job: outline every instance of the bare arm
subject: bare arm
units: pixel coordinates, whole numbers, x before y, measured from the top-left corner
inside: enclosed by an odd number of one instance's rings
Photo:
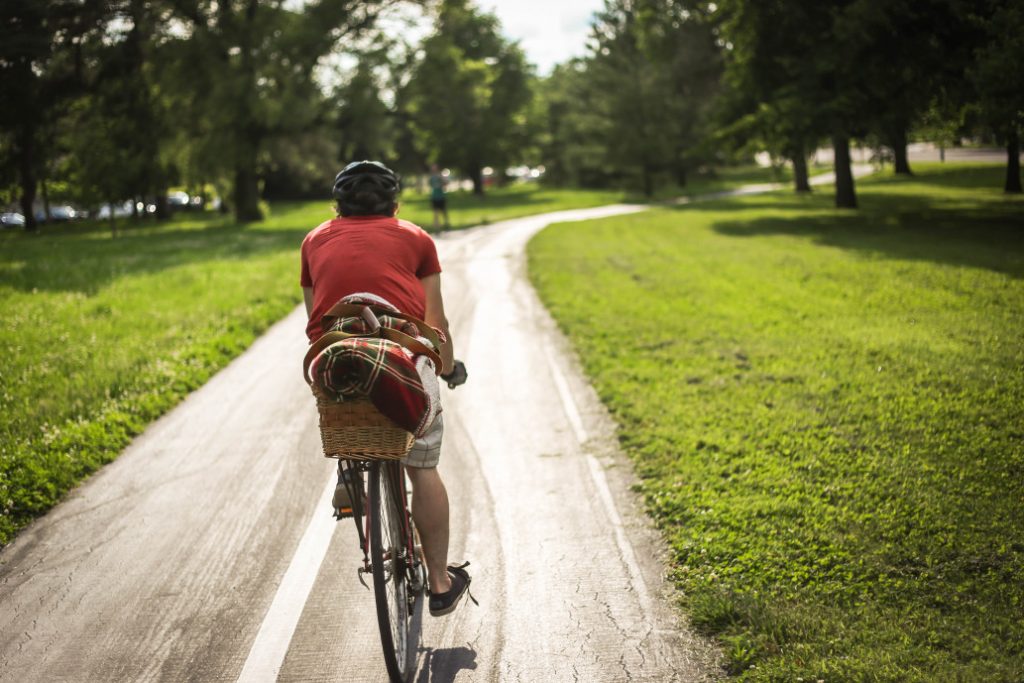
[[[313,292],[311,287],[302,287],[305,306],[307,314],[307,318],[309,317],[312,311],[313,303]]]
[[[441,346],[440,353],[442,361],[441,375],[452,372],[454,365],[454,357],[453,346],[447,318],[446,318],[441,290],[440,274],[436,273],[420,279],[426,295],[425,320],[428,324],[442,331],[447,340]]]

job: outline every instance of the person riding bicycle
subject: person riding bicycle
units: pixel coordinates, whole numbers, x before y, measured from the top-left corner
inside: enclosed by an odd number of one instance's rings
[[[381,162],[364,160],[350,163],[336,176],[332,190],[338,216],[321,224],[304,238],[301,249],[301,282],[308,319],[306,332],[311,343],[321,335],[320,319],[338,300],[353,293],[371,293],[384,299],[405,313],[423,320],[444,334],[439,354],[442,360],[441,378],[453,388],[465,382],[467,375],[464,363],[455,359],[441,291],[439,259],[433,239],[417,225],[397,218],[399,181],[395,174]],[[421,539],[430,593],[429,612],[436,617],[452,612],[468,589],[471,580],[465,568],[447,565],[449,538],[449,502],[445,485],[437,469],[443,431],[443,420],[439,414],[427,432],[418,440],[403,462],[413,487],[412,515]],[[335,495],[347,496],[347,487],[340,481]]]

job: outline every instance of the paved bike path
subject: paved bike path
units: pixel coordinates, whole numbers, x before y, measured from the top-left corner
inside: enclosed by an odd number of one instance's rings
[[[334,466],[319,455],[315,408],[300,375],[299,360],[305,348],[303,312],[298,308],[208,383],[147,429],[115,462],[102,469],[0,553],[0,681],[237,681],[244,670],[251,680],[312,681],[385,681],[371,593],[359,585],[355,571],[360,558],[350,521],[310,534],[330,511],[317,504]],[[471,381],[454,392],[445,391],[446,437],[441,468],[452,499],[452,559],[469,558],[480,608],[468,603],[444,620],[425,617],[415,681],[694,681],[715,678],[715,649],[691,633],[665,599],[671,589],[662,581],[662,545],[634,501],[628,464],[616,448],[613,426],[525,277],[523,250],[528,239],[547,224],[634,212],[646,207],[617,205],[516,219],[439,238],[445,294],[459,356],[467,361]]]

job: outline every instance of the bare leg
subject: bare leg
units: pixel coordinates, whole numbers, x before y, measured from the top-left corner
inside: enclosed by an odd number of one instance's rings
[[[428,573],[428,582],[431,592],[436,594],[447,592],[451,587],[451,580],[447,572],[447,560],[449,537],[449,503],[445,486],[436,468],[421,468],[409,467],[405,469],[413,486],[412,509],[412,516],[419,532]]]

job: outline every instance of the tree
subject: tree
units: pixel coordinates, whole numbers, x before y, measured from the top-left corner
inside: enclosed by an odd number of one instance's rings
[[[338,89],[335,96],[338,106],[336,126],[340,143],[337,159],[343,163],[359,159],[390,159],[395,155],[394,142],[395,133],[393,112],[381,98],[381,89],[376,71],[385,69],[387,65],[381,64],[382,56],[363,55],[350,80]]]
[[[473,8],[466,0],[444,0],[440,6],[436,31],[423,42],[423,53],[402,96],[420,149],[440,164],[457,168],[472,180],[474,193],[483,194],[483,170],[485,166],[503,167],[517,160],[517,152],[526,141],[528,128],[525,115],[531,96],[530,81],[532,74],[521,49],[500,37],[496,17]]]
[[[316,105],[322,99],[314,71],[322,57],[331,52],[343,40],[353,40],[371,29],[381,10],[393,3],[389,0],[322,0],[306,2],[301,9],[293,10],[280,0],[166,0],[187,29],[177,45],[164,52],[179,57],[169,68],[173,82],[191,89],[185,98],[201,119],[205,134],[198,138],[189,165],[230,179],[231,203],[240,222],[261,219],[259,181],[265,162],[263,154],[269,141],[307,130],[319,120],[321,111]]]
[[[545,182],[557,186],[603,187],[614,177],[606,163],[605,120],[598,112],[593,101],[594,93],[587,80],[585,60],[575,59],[556,67],[549,76],[538,83],[538,97],[541,103],[540,155],[545,169]]]
[[[111,204],[126,198],[157,197],[158,218],[167,217],[166,192],[171,172],[163,158],[163,147],[167,137],[166,117],[153,94],[154,88],[150,72],[149,46],[157,34],[154,17],[144,0],[129,0],[121,5],[109,3],[112,13],[101,40],[96,40],[87,46],[91,68],[83,76],[87,89],[69,107],[63,121],[62,147],[67,150],[67,168],[72,195],[84,203],[93,206],[103,202]]]
[[[733,49],[729,59],[734,79],[742,83],[760,83],[758,101],[767,104],[775,119],[794,116],[789,134],[798,139],[829,137],[834,150],[836,183],[835,204],[841,208],[856,208],[857,201],[850,159],[850,139],[866,133],[871,114],[877,105],[871,86],[878,73],[865,68],[864,61],[871,52],[878,33],[873,28],[878,0],[841,0],[825,3],[813,0],[723,0],[722,9],[726,17],[722,24],[722,36]]]
[[[1007,164],[1004,190],[1008,193],[1021,193],[1020,161],[1020,130],[1024,120],[1024,76],[1020,66],[1024,61],[1024,8],[1019,3],[1006,0],[993,0],[988,15],[980,19],[985,38],[975,50],[975,62],[970,71],[970,77],[977,91],[983,117],[1005,142],[1007,153]]]
[[[15,167],[21,192],[20,203],[25,219],[25,230],[36,230],[34,207],[39,176],[45,165],[47,140],[42,133],[56,118],[63,104],[81,91],[82,75],[81,51],[89,35],[97,32],[109,15],[106,3],[66,0],[5,0],[0,6],[0,80],[4,85],[0,90],[0,127],[11,132],[12,149],[2,160]]]
[[[608,0],[594,19],[588,56],[556,69],[542,86],[544,131],[543,156],[550,181],[598,186],[621,180],[634,184],[649,196],[661,182],[668,179],[685,186],[689,172],[711,157],[706,144],[710,105],[719,82],[721,63],[708,12],[698,4],[673,0]]]
[[[727,47],[725,51],[725,82],[727,86],[721,102],[721,117],[728,122],[723,132],[742,141],[753,138],[775,155],[790,159],[793,165],[796,192],[810,192],[806,160],[807,153],[828,131],[828,123],[821,108],[815,106],[811,95],[819,88],[820,71],[805,57],[819,47],[819,37],[806,30],[807,18],[800,7],[782,2],[756,2],[728,0],[722,5],[718,18],[720,34]]]

